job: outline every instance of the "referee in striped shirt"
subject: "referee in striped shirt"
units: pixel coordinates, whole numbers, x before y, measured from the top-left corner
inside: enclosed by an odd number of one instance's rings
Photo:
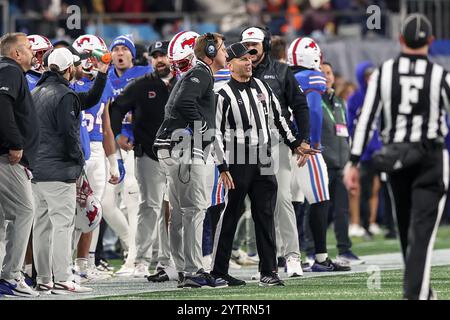
[[[215,147],[221,178],[228,190],[225,210],[217,226],[213,256],[213,269],[211,273],[214,277],[226,280],[229,286],[244,285],[244,281],[231,277],[228,272],[233,240],[246,195],[248,194],[251,200],[252,216],[255,223],[255,229],[258,253],[260,257],[260,267],[261,275],[260,284],[265,286],[284,285],[277,275],[277,267],[275,235],[274,214],[277,196],[277,183],[270,155],[270,142],[271,123],[275,124],[281,135],[289,144],[290,148],[299,154],[299,165],[304,165],[309,153],[314,151],[301,149],[300,142],[296,138],[281,113],[280,104],[270,88],[265,82],[252,77],[252,68],[251,55],[255,53],[255,49],[249,50],[243,43],[234,43],[227,49],[229,66],[231,73],[231,79],[218,93],[216,116],[216,125],[217,129]]]
[[[436,297],[430,287],[431,256],[438,226],[443,212],[448,184],[448,154],[443,142],[447,132],[444,107],[448,109],[450,97],[450,75],[440,66],[431,62],[427,58],[429,46],[433,40],[431,25],[425,16],[418,14],[411,14],[404,22],[400,39],[402,52],[399,57],[387,61],[371,75],[362,111],[357,122],[352,144],[350,162],[345,169],[344,182],[351,193],[357,187],[358,175],[357,165],[361,154],[368,142],[378,118],[382,121],[380,130],[384,145],[382,150],[373,156],[380,169],[388,172],[400,237],[402,251],[405,263],[403,293],[405,299],[432,299]]]

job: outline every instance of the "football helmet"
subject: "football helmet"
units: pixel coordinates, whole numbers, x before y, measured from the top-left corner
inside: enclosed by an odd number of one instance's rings
[[[294,66],[301,66],[306,68],[320,71],[320,67],[322,60],[322,54],[320,48],[314,40],[310,38],[306,37],[300,38],[294,40],[290,45],[288,49],[288,64]]]
[[[48,38],[45,37],[40,35],[28,35],[27,38],[31,44],[33,52],[34,52],[36,60],[32,67],[32,70],[39,72],[45,71],[43,69],[43,56],[47,51],[52,49],[53,47],[51,43]]]
[[[104,52],[108,52],[108,47],[103,39],[94,35],[87,34],[79,36],[73,43],[72,46],[81,54],[90,54],[94,49],[100,50]],[[95,66],[91,56],[88,56],[83,59],[82,57],[81,65],[84,73],[91,74],[95,74],[94,68]]]
[[[168,50],[168,55],[172,70],[175,75],[181,75],[191,69],[196,61],[194,53],[194,48],[196,39],[200,35],[195,32],[191,31],[183,31],[178,33],[173,37],[169,43]]]
[[[75,228],[81,230],[82,233],[87,233],[94,230],[99,224],[101,220],[102,216],[102,210],[100,202],[94,195],[89,183],[85,174],[82,174],[77,182],[76,212],[75,221]]]

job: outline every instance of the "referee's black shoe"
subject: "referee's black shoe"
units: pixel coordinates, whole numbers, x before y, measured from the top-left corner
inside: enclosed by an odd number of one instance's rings
[[[350,271],[351,267],[349,265],[341,263],[336,261],[334,262],[329,258],[327,257],[325,261],[319,263],[316,259],[311,269],[312,272],[324,272],[343,271]]]
[[[273,273],[266,275],[261,274],[260,280],[259,282],[259,286],[285,286],[284,282],[280,279],[278,274],[274,272]]]
[[[164,282],[169,281],[169,277],[166,272],[162,269],[156,273],[148,276],[147,279],[150,282]]]
[[[211,277],[212,276],[217,279],[220,278],[226,281],[229,287],[230,286],[245,286],[246,284],[246,282],[242,280],[235,278],[228,274],[223,275],[219,275],[214,273],[211,273]]]

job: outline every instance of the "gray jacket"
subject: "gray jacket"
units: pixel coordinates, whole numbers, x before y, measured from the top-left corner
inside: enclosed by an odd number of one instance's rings
[[[323,116],[321,142],[323,147],[322,153],[325,161],[329,169],[342,169],[348,161],[350,152],[348,137],[339,136],[337,132],[339,129],[341,133],[342,127],[344,125],[346,131],[346,109],[345,102],[334,94],[334,92],[330,94],[326,93],[322,94],[322,106]],[[341,127],[337,129],[335,125],[340,125]]]

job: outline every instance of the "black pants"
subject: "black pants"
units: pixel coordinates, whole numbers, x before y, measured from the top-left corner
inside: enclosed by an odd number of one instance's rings
[[[228,191],[225,208],[218,223],[214,243],[218,245],[214,247],[213,254],[214,259],[212,273],[216,275],[223,275],[228,273],[229,261],[231,254],[233,241],[239,219],[242,214],[242,210],[245,198],[248,193],[251,201],[251,209],[252,217],[255,223],[255,230],[257,250],[260,258],[260,271],[262,275],[267,275],[277,271],[277,267],[274,216],[278,186],[275,175],[261,175],[260,170],[257,165],[239,164],[241,165],[230,165],[229,169],[235,185],[235,189]]]
[[[431,256],[437,230],[444,208],[446,190],[448,186],[448,155],[442,155],[448,151],[442,150],[442,146],[436,146],[428,149],[425,159],[419,164],[390,175],[389,180],[392,189],[395,202],[394,210],[397,219],[402,251],[405,263],[404,284],[404,297],[408,299],[427,299],[429,294],[429,283],[431,267]]]
[[[330,208],[334,222],[334,228],[337,244],[338,254],[342,254],[350,250],[352,245],[351,241],[348,235],[349,221],[349,203],[347,190],[343,182],[342,169],[328,169],[330,200]]]

